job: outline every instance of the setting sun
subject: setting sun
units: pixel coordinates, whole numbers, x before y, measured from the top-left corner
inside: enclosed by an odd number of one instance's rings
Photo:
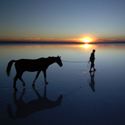
[[[92,42],[93,40],[91,37],[87,36],[82,38],[81,37],[80,41],[86,43]]]

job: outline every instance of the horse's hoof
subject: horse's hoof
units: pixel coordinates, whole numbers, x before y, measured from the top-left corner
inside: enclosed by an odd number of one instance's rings
[[[93,71],[90,70],[89,72],[91,73]]]
[[[27,89],[23,88],[23,92],[25,92],[25,90]]]
[[[35,84],[32,84],[32,87],[35,87]]]
[[[17,92],[17,88],[14,88],[14,91]]]
[[[23,87],[25,87],[25,84],[23,84]]]
[[[48,82],[46,80],[45,84],[48,85]]]

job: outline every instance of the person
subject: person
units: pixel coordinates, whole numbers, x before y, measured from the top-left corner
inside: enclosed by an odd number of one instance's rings
[[[96,72],[94,61],[95,63],[95,49],[93,49],[92,53],[91,53],[89,61],[91,64],[89,72],[92,72],[92,68],[94,72],[95,70]]]

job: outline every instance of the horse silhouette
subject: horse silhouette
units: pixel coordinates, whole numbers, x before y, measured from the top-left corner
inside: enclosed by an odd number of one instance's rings
[[[13,97],[14,103],[16,107],[16,110],[12,110],[11,104],[10,106],[9,104],[7,108],[8,112],[8,113],[10,117],[10,118],[14,119],[21,118],[25,118],[31,114],[36,112],[44,110],[53,108],[60,105],[62,103],[63,95],[59,95],[56,100],[51,100],[47,98],[47,86],[45,83],[44,89],[44,93],[43,98],[35,88],[34,86],[33,89],[35,92],[38,98],[39,99],[35,99],[28,102],[25,102],[23,99],[23,97],[25,93],[25,87],[23,90],[19,98],[17,100],[17,94],[16,90],[13,94]]]
[[[61,59],[62,58],[58,56],[56,57],[41,58],[35,59],[26,59],[12,60],[8,63],[6,73],[7,71],[7,75],[9,76],[11,68],[13,63],[15,63],[16,75],[14,78],[13,84],[13,88],[16,90],[17,90],[16,86],[16,82],[18,79],[21,80],[22,84],[23,82],[23,86],[25,86],[25,83],[23,79],[22,80],[22,76],[23,72],[27,71],[32,72],[37,71],[37,73],[32,85],[35,86],[35,82],[39,75],[42,70],[44,75],[44,80],[47,85],[46,75],[46,71],[49,66],[50,65],[54,63],[57,63],[60,67],[63,66]]]

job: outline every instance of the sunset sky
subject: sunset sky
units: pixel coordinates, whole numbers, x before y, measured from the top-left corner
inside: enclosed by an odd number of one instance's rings
[[[121,40],[125,39],[125,0],[0,0],[0,39],[20,39],[43,40],[76,40],[83,36],[88,35],[89,37],[89,35],[99,40],[110,40],[108,39],[115,40],[119,39]]]

